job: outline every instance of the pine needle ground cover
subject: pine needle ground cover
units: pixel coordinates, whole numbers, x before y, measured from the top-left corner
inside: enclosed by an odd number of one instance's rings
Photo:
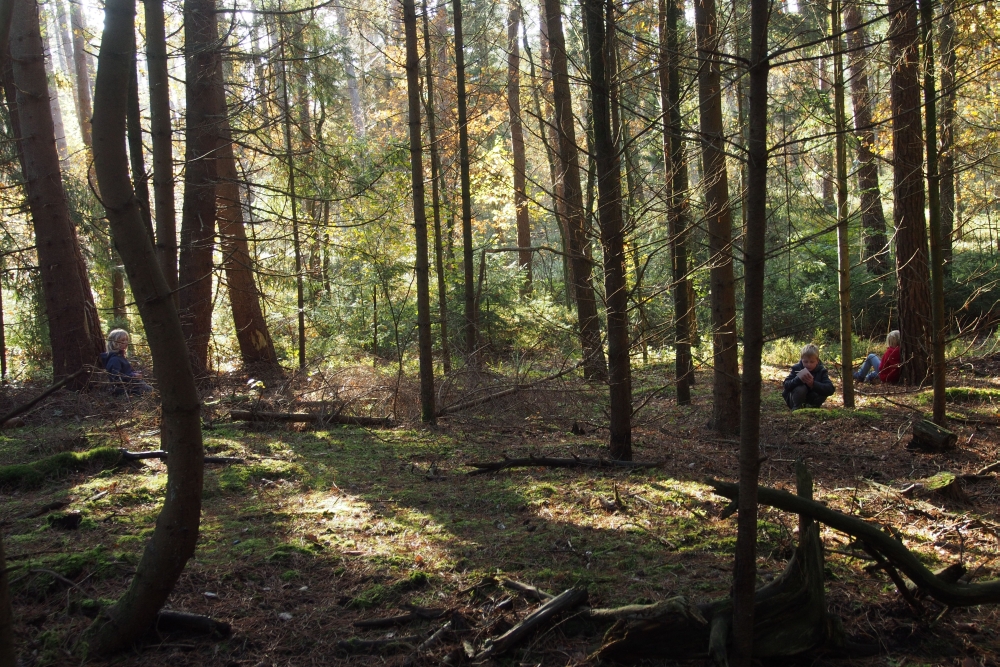
[[[711,410],[709,375],[699,376],[693,407],[678,408],[668,393],[654,393],[670,377],[663,368],[649,366],[637,373],[637,395],[653,396],[636,416],[635,458],[663,463],[656,468],[622,471],[530,467],[471,477],[467,463],[533,456],[599,458],[606,455],[602,390],[574,380],[518,394],[445,419],[435,428],[406,423],[392,429],[229,423],[225,414],[262,397],[219,390],[205,400],[212,410],[205,434],[207,454],[244,458],[245,464],[206,467],[200,546],[169,601],[170,607],[231,622],[233,636],[218,640],[153,631],[132,653],[115,658],[115,665],[219,665],[403,664],[414,656],[403,640],[430,637],[444,619],[420,619],[400,627],[357,629],[355,622],[405,614],[408,607],[461,612],[469,627],[462,637],[474,646],[514,625],[537,604],[498,585],[506,577],[557,594],[571,587],[586,587],[592,608],[654,602],[681,594],[696,602],[728,595],[735,538],[735,519],[722,517],[728,501],[710,493],[704,478],[735,479],[737,445],[704,428]],[[858,410],[845,410],[835,399],[822,409],[792,414],[783,406],[778,383],[785,371],[774,367],[765,381],[762,484],[794,491],[794,461],[804,458],[816,479],[816,498],[835,508],[886,526],[933,569],[963,561],[976,581],[998,577],[998,488],[994,473],[974,474],[1000,459],[1000,416],[990,400],[949,404],[960,446],[948,454],[925,454],[907,451],[909,423],[926,407],[922,392],[890,388],[864,389]],[[152,460],[110,467],[102,461],[59,468],[25,488],[4,487],[1,507],[19,648],[34,665],[77,665],[72,645],[100,608],[121,594],[149,536],[163,497],[166,464]],[[841,534],[825,529],[829,605],[857,641],[880,645],[882,655],[848,662],[855,665],[995,665],[1000,648],[997,606],[948,610],[927,599],[920,615],[906,604],[887,577]],[[107,448],[156,449],[155,404],[93,406],[91,398],[64,394],[0,436],[0,465],[27,464],[69,451],[82,461]],[[499,660],[502,665],[586,665],[608,627],[567,614]],[[797,517],[762,507],[758,563],[762,585],[780,573],[796,542]],[[907,490],[943,471],[963,476],[966,501]],[[988,392],[998,384],[965,366],[953,369],[950,384]],[[415,663],[433,664],[464,659],[452,641],[422,651]],[[359,641],[391,640],[375,653],[354,651]],[[80,513],[76,529],[61,528],[52,517]],[[837,656],[810,656],[810,664],[846,664]]]

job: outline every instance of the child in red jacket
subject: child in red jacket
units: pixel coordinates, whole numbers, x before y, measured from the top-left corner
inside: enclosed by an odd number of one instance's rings
[[[895,383],[899,381],[901,356],[900,351],[900,342],[901,336],[900,331],[894,330],[887,335],[887,348],[881,359],[874,353],[870,354],[862,364],[858,371],[854,373],[854,379],[863,382],[874,382],[877,377],[882,383]]]

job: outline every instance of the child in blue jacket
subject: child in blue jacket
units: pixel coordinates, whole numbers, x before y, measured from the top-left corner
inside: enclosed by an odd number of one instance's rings
[[[142,381],[142,373],[133,370],[129,361],[125,356],[129,342],[129,335],[124,329],[115,329],[108,334],[106,345],[107,352],[100,354],[100,361],[110,376],[113,383],[113,395],[118,396],[126,394],[135,395],[141,395],[152,391],[152,387]]]
[[[828,396],[834,395],[835,389],[826,369],[820,361],[818,348],[812,344],[808,344],[802,349],[799,363],[793,365],[788,376],[783,383],[783,397],[789,407],[793,410],[805,407],[819,408]]]

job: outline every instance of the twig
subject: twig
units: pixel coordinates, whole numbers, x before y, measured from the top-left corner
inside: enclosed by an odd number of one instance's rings
[[[554,596],[531,585],[509,579],[503,579],[500,584],[504,587],[517,592],[529,598],[542,602],[552,599]]]
[[[512,648],[529,634],[547,622],[561,612],[571,609],[584,602],[588,596],[586,590],[572,588],[567,590],[558,596],[547,601],[526,617],[519,623],[498,638],[488,641],[484,644],[485,648],[476,655],[475,661],[480,662],[493,657],[499,656]]]
[[[166,460],[168,456],[168,452],[161,450],[156,450],[137,452],[131,452],[122,448],[120,451],[123,459],[131,461],[139,460],[154,459]],[[204,463],[231,464],[241,464],[245,463],[244,459],[236,457],[204,456]]]

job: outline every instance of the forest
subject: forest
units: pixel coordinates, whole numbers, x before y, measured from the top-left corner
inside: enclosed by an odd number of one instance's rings
[[[716,665],[998,666],[1000,634],[1000,10],[989,0],[388,0],[0,0],[0,667],[64,665]]]

